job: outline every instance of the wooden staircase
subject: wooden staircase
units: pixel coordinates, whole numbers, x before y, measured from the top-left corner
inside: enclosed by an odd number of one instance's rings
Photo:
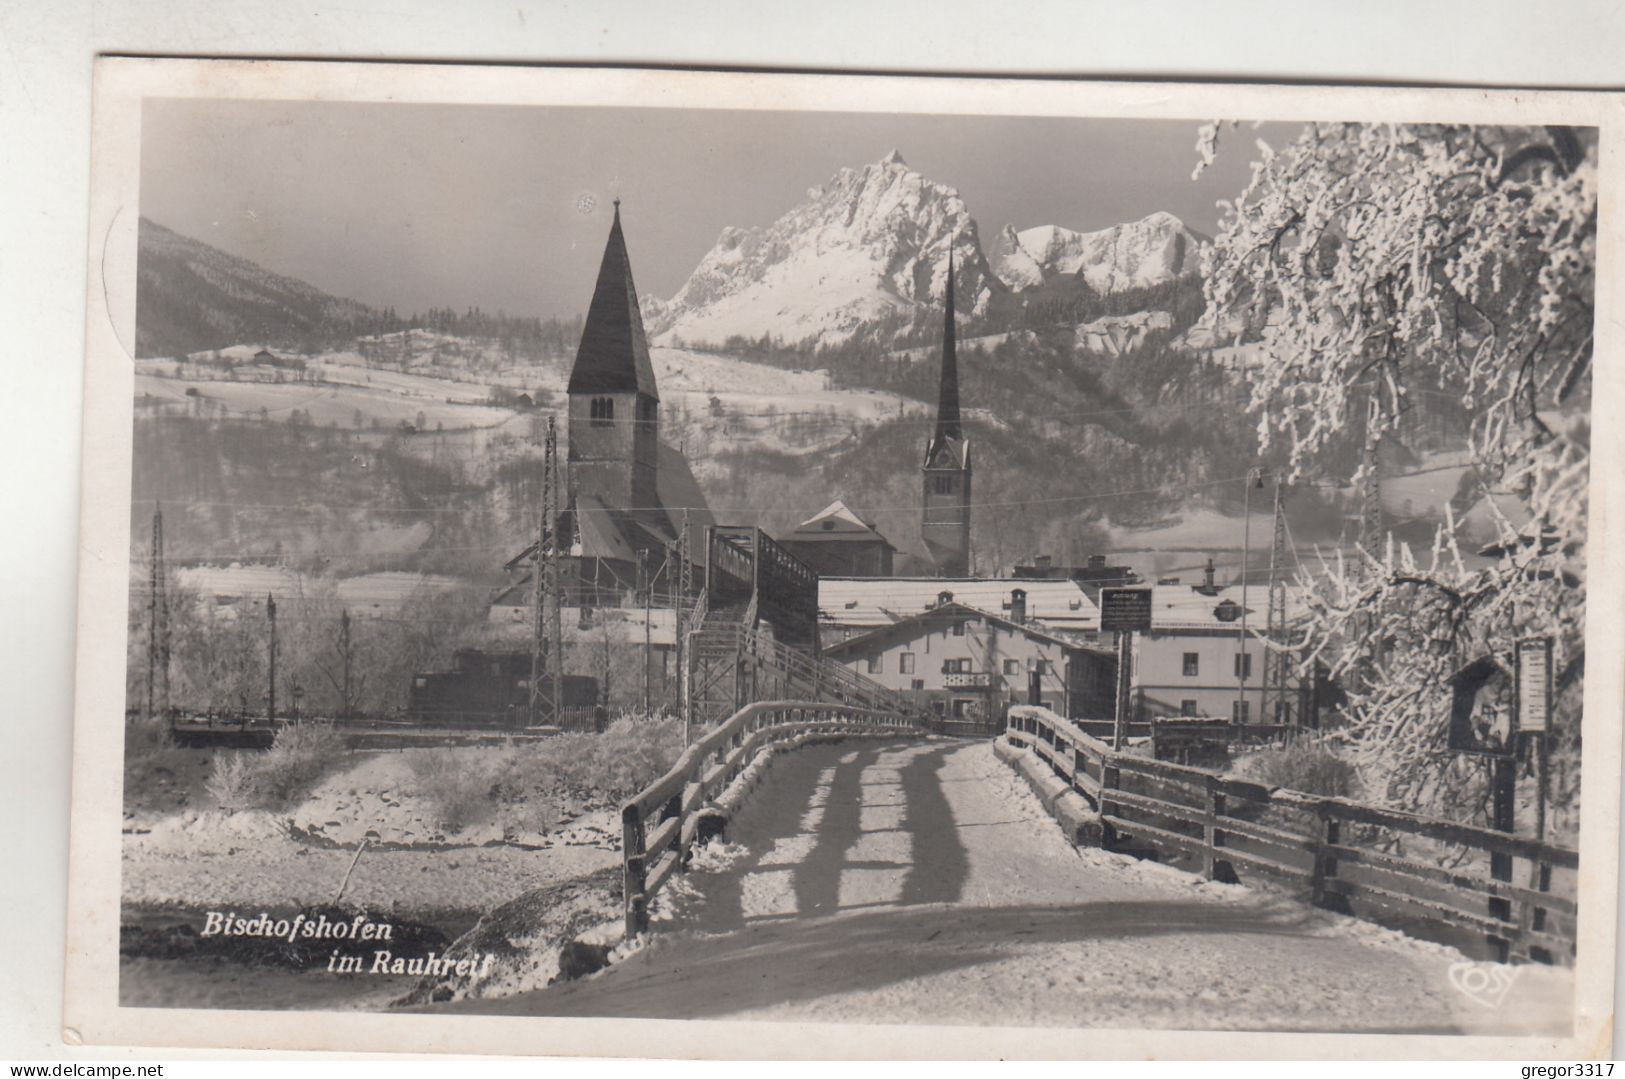
[[[733,604],[705,609],[698,627],[689,634],[688,650],[691,720],[697,731],[718,724],[748,704],[772,700],[812,700],[907,714],[913,711],[913,706],[891,691],[843,665],[775,640],[769,629],[755,626],[754,604]]]

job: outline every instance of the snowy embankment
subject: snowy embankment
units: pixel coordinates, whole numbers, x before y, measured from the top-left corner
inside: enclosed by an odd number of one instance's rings
[[[812,747],[783,757],[736,822],[728,843],[703,850],[656,910],[657,929],[649,944],[596,976],[501,1000],[467,1001],[465,1010],[529,1014],[975,1024],[1339,1031],[1554,1033],[1567,1029],[1572,981],[1568,971],[1530,967],[1506,968],[1511,986],[1493,1002],[1458,991],[1464,959],[1458,952],[1291,901],[1098,850],[1072,848],[1024,783],[983,744],[933,743]]]

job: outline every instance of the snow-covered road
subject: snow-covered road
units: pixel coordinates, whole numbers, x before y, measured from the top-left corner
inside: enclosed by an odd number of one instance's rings
[[[1568,1027],[1571,980],[1567,971],[1533,967],[1502,968],[1513,980],[1499,1001],[1476,1000],[1452,985],[1451,966],[1465,962],[1460,953],[1244,887],[1212,883],[1172,869],[1105,852],[1072,849],[1023,782],[983,744],[939,741],[923,743],[851,743],[807,748],[780,758],[735,824],[728,845],[705,849],[658,916],[651,944],[595,977],[504,1000],[480,1001],[473,1010],[532,1014],[1019,1025],[1447,1033],[1556,1033]]]

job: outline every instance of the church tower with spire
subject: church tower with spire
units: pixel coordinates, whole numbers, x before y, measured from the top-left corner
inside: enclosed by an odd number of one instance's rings
[[[972,469],[969,445],[964,435],[960,414],[956,351],[953,259],[951,249],[949,255],[945,304],[945,318],[938,409],[934,429],[926,448],[923,470],[924,490],[922,532],[925,545],[939,577],[967,577],[970,573],[970,516]]]
[[[568,385],[568,495],[572,505],[584,497],[612,510],[632,511],[635,516],[665,524],[658,489],[659,445],[659,398],[619,215],[620,200],[616,198],[614,217]]]

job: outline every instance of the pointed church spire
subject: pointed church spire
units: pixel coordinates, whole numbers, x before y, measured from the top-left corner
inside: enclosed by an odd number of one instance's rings
[[[640,393],[659,399],[620,219],[620,198],[614,199],[614,216],[568,387],[570,394]]]
[[[945,307],[945,319],[939,401],[934,440],[963,437],[960,419],[956,351],[953,254],[951,247],[949,251]]]

